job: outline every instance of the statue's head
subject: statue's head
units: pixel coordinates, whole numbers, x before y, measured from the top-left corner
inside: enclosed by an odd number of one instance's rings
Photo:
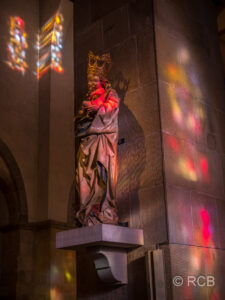
[[[98,55],[94,55],[93,51],[89,51],[88,58],[88,71],[87,69],[88,82],[89,90],[93,90],[94,88],[101,87],[99,86],[105,87],[107,80],[106,81],[106,76],[110,70],[111,66],[111,60],[109,52],[100,56]]]
[[[100,76],[91,74],[88,77],[88,88],[89,92],[91,92],[97,89],[102,88],[106,89],[107,90],[111,88],[111,85],[107,79],[101,75]]]
[[[88,76],[88,88],[89,92],[90,92],[103,86],[101,84],[100,77],[97,75],[91,74],[89,75]]]

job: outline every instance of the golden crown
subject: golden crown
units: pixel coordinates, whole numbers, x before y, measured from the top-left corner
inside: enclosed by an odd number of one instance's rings
[[[89,77],[89,75],[94,75],[106,77],[107,73],[110,71],[111,65],[111,60],[110,53],[106,53],[100,56],[98,55],[93,55],[95,54],[91,51],[89,51],[88,58],[88,69],[87,73]]]

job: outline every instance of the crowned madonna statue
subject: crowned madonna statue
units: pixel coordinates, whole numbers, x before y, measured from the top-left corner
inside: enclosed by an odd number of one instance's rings
[[[118,124],[119,100],[117,93],[111,86],[106,77],[111,65],[111,59],[109,54],[104,54],[101,56],[94,55],[93,52],[89,52],[88,59],[88,69],[87,73],[88,79],[88,89],[87,98],[83,100],[81,109],[75,119],[76,135],[79,139],[79,149],[77,155],[77,159],[78,165],[76,171],[76,187],[79,194],[79,209],[76,213],[76,219],[84,226],[91,226],[99,223],[118,224],[118,219],[116,205],[117,162]]]

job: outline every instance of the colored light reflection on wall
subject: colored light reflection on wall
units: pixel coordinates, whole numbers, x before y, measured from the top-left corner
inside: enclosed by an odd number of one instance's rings
[[[63,73],[62,61],[63,35],[63,18],[62,14],[57,14],[51,18],[41,29],[40,35],[39,33],[38,38],[36,49],[37,48],[39,52],[39,58],[37,64],[37,72],[36,74],[38,79],[44,75],[50,68],[55,71],[59,73]]]
[[[201,100],[201,93],[199,89],[196,85],[196,80],[193,74],[187,74],[181,66],[177,66],[173,64],[168,64],[166,74],[169,80],[168,93],[170,100],[170,104],[172,112],[172,116],[174,120],[182,129],[194,134],[198,136],[202,133],[203,122],[205,118],[201,103],[197,100]]]
[[[66,299],[64,295],[66,291],[68,292],[68,296],[70,296],[72,300],[75,296],[75,284],[76,280],[75,265],[75,255],[74,251],[62,251],[58,250],[57,259],[57,263],[51,265],[50,278],[51,282],[50,297],[51,300],[61,300]]]
[[[10,17],[10,37],[9,42],[7,45],[8,59],[6,63],[10,66],[11,69],[16,70],[20,72],[24,75],[28,66],[26,62],[26,49],[28,48],[27,39],[27,35],[25,31],[25,24],[23,20],[19,17],[15,16],[17,17]]]
[[[201,205],[197,207],[196,206],[194,211],[196,215],[194,230],[194,238],[197,243],[204,247],[189,247],[189,262],[190,268],[187,272],[187,274],[191,274],[195,273],[198,277],[199,275],[208,276],[214,276],[215,280],[215,285],[209,286],[205,285],[198,289],[199,295],[198,293],[199,298],[204,299],[206,298],[211,300],[222,299],[219,294],[217,288],[217,281],[218,279],[215,272],[218,268],[218,264],[220,263],[218,259],[218,252],[213,248],[215,247],[213,239],[213,226],[212,217],[209,212],[205,207]],[[185,294],[189,297],[184,299],[196,299],[196,294],[194,290],[194,286],[192,285],[185,288]]]
[[[179,160],[178,164],[180,169],[180,174],[182,174],[184,178],[190,181],[197,181],[197,173],[196,168],[194,162],[191,158],[187,157],[180,157]]]
[[[203,155],[200,159],[200,164],[202,172],[202,178],[205,182],[209,182],[209,168],[207,158],[204,156]]]
[[[204,258],[205,264],[207,268],[210,272],[213,272],[214,270],[214,266],[215,258],[211,251],[210,251],[205,247],[214,247],[213,236],[213,227],[211,222],[211,218],[209,213],[205,208],[201,208],[199,212],[199,216],[201,220],[201,226],[200,231],[201,241],[200,239],[201,244],[206,248],[203,248]]]
[[[61,290],[60,292],[60,289],[56,287],[57,288],[52,288],[50,291],[50,299],[53,300],[63,300],[64,298],[63,299],[63,294]]]
[[[207,155],[208,151],[205,146],[206,142],[206,122],[207,120],[202,99],[202,93],[199,87],[200,79],[194,69],[194,60],[187,49],[183,48],[177,55],[179,63],[169,63],[165,66],[166,90],[168,102],[167,109],[169,116],[166,120],[169,133],[165,135],[165,141],[168,148],[168,159],[166,162],[168,168],[176,177],[177,183],[182,177],[181,184],[187,185],[182,181],[186,180],[193,183],[190,186],[194,188],[199,186],[205,192],[209,187],[210,182],[214,180],[213,176],[209,172],[213,170],[213,162]],[[192,246],[188,247],[188,267],[185,271],[187,275],[210,275],[215,276],[215,284],[218,279],[216,277],[219,266],[218,251],[214,249],[215,245],[215,229],[216,223],[215,218],[215,208],[202,200],[206,198],[202,193],[199,199],[193,198],[192,199],[200,200],[187,204],[191,206],[189,215],[182,214],[182,220],[178,226],[181,227],[183,235],[188,234],[187,228],[193,225],[187,236],[187,240],[200,247]],[[218,290],[218,286],[206,286],[197,289],[192,285],[188,286],[184,286],[184,299],[222,299]],[[186,198],[179,201],[184,205]],[[184,192],[186,196],[187,191],[185,188]],[[203,204],[206,203],[206,208]]]
[[[218,292],[217,291],[213,291],[211,295],[211,296],[210,300],[220,300],[221,298]]]
[[[167,137],[167,143],[171,150],[174,156],[175,164],[173,164],[173,169],[176,174],[183,177],[185,179],[193,182],[202,181],[208,183],[210,182],[210,176],[208,160],[205,154],[198,151],[195,145],[196,141],[198,143],[203,135],[203,131],[205,124],[205,113],[201,102],[202,94],[198,86],[199,86],[198,77],[188,63],[191,58],[189,52],[184,48],[178,53],[180,64],[168,63],[165,70],[165,74],[168,82],[167,89],[167,93],[169,97],[170,115],[173,123],[176,124],[176,134],[182,135],[179,137],[194,141],[191,145],[185,144],[175,137],[171,136]]]
[[[176,174],[183,177],[185,179],[192,182],[201,181],[208,183],[210,182],[209,167],[207,158],[204,153],[199,153],[196,149],[194,145],[187,149],[187,146],[174,136],[167,136],[166,141],[172,152],[176,161],[173,165],[173,169]]]
[[[209,241],[211,237],[210,220],[210,216],[207,210],[203,209],[200,212],[200,214],[202,222],[202,236],[203,244],[204,246],[208,246],[209,245]]]
[[[215,247],[213,240],[213,227],[210,214],[208,210],[202,207],[199,211],[199,218],[201,223],[199,230],[199,232],[197,228],[196,229],[197,238],[199,235],[200,239],[200,243],[205,247],[202,249],[203,253],[203,256],[204,264],[207,270],[212,274],[214,273],[215,267],[216,257],[217,257],[215,252],[214,254],[213,249],[207,248],[208,247]]]

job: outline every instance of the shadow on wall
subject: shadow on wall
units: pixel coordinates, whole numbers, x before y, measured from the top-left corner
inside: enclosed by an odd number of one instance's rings
[[[111,81],[113,87],[117,92],[120,98],[119,125],[119,140],[124,139],[124,143],[118,145],[118,172],[117,195],[117,200],[120,222],[128,222],[130,227],[141,227],[141,223],[139,214],[140,208],[138,193],[140,186],[140,177],[145,167],[146,161],[146,154],[144,134],[142,129],[132,112],[125,103],[125,98],[127,95],[129,85],[129,81],[122,76],[124,75],[120,72],[114,75]],[[137,139],[132,139],[134,134]]]

